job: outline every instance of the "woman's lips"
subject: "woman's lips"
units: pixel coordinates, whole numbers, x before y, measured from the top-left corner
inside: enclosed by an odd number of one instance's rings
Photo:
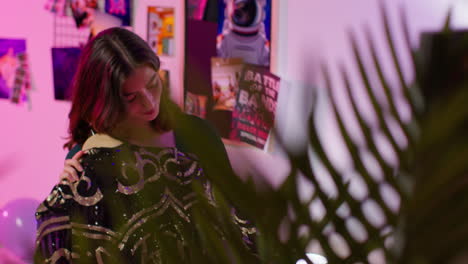
[[[144,115],[152,115],[155,111],[153,108],[152,110],[145,112],[144,111]]]

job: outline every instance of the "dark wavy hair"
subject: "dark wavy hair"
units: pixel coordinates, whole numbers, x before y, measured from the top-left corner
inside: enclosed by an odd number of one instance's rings
[[[160,60],[143,39],[129,30],[121,28],[112,28],[103,31],[89,41],[83,49],[75,75],[72,82],[72,105],[69,115],[70,122],[68,131],[69,135],[68,140],[64,146],[70,149],[76,144],[83,144],[90,135],[91,129],[98,133],[110,133],[126,113],[126,106],[121,89],[124,82],[138,67],[149,66],[157,72],[160,67]],[[156,131],[162,132],[171,130],[174,126],[174,117],[181,111],[176,104],[170,100],[168,88],[163,86],[158,117],[150,122]]]

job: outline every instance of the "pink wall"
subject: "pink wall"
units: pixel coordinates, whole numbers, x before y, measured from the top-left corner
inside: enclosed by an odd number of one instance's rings
[[[31,105],[29,110],[27,104],[15,105],[4,99],[0,100],[1,125],[0,140],[0,185],[3,189],[0,193],[0,208],[9,201],[20,197],[40,199],[46,195],[57,180],[65,153],[61,146],[64,141],[60,139],[66,135],[66,119],[70,104],[62,102],[55,101],[53,95],[53,87],[51,54],[53,22],[51,14],[44,9],[45,1],[15,0],[17,1],[2,1],[0,11],[0,38],[17,38],[26,39],[27,49],[32,79]]]

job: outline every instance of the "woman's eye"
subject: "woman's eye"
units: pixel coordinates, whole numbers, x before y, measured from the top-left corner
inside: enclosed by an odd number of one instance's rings
[[[137,96],[133,95],[129,97],[127,97],[127,101],[129,102],[133,102],[136,98],[136,97]]]

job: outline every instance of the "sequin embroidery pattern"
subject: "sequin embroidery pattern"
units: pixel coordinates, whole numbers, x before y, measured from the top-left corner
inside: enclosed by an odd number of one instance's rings
[[[183,238],[183,233],[193,229],[190,210],[198,200],[191,184],[194,180],[199,180],[209,201],[214,204],[210,184],[204,177],[203,170],[196,156],[179,151],[175,148],[147,148],[128,145],[115,148],[93,148],[82,162],[84,169],[79,181],[72,183],[65,181],[55,186],[48,197],[37,209],[36,216],[38,223],[35,258],[36,262],[51,263],[70,263],[76,261],[89,263],[116,263],[116,261],[131,263],[161,262],[161,238],[172,242],[168,243],[183,254],[187,243]]]

